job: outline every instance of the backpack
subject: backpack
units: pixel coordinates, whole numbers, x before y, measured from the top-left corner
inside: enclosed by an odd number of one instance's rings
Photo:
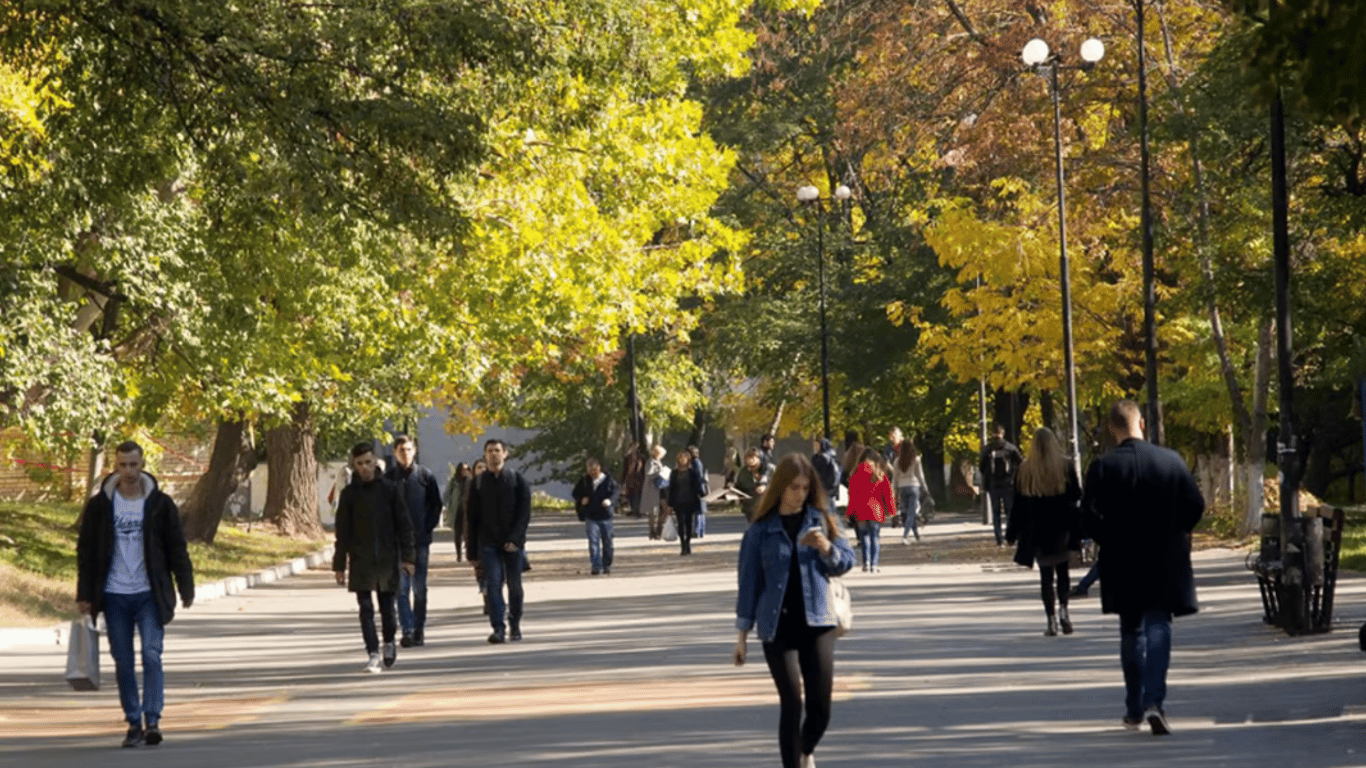
[[[1011,480],[1015,469],[1011,454],[1006,445],[1003,444],[992,449],[990,453],[992,480],[1000,484],[1004,484]]]

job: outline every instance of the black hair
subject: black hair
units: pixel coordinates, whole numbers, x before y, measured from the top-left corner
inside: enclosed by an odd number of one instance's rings
[[[137,442],[130,440],[121,443],[116,447],[115,452],[118,453],[131,453],[135,452],[141,457],[143,454],[143,449]]]
[[[364,455],[367,453],[374,453],[374,448],[373,443],[369,441],[364,442],[360,442],[354,445],[350,452],[352,458],[356,458]]]

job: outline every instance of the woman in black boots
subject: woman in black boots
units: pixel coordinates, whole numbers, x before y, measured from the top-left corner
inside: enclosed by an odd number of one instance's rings
[[[1047,618],[1046,636],[1073,633],[1067,607],[1069,573],[1068,568],[1071,552],[1079,550],[1082,538],[1080,526],[1080,489],[1075,470],[1055,434],[1047,428],[1040,428],[1034,435],[1028,458],[1021,465],[1016,476],[1012,506],[1006,533],[1007,542],[1017,543],[1015,562],[1026,567],[1037,563],[1040,569],[1041,595]],[[1055,597],[1059,606],[1055,615]]]

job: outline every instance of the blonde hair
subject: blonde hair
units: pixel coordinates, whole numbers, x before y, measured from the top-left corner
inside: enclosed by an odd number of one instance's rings
[[[1060,442],[1054,433],[1046,427],[1041,427],[1035,432],[1031,445],[1029,455],[1020,466],[1017,475],[1016,483],[1022,495],[1033,497],[1040,497],[1060,495],[1066,491],[1068,476],[1068,461]]]

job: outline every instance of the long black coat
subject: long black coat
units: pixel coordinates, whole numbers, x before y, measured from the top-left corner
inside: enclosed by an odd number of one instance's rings
[[[1080,510],[1081,491],[1075,472],[1069,462],[1066,475],[1066,485],[1062,494],[1038,497],[1024,495],[1020,490],[1017,475],[1010,515],[1005,536],[1009,543],[1018,543],[1014,561],[1030,568],[1038,558],[1051,558],[1065,555],[1070,551],[1079,551],[1082,534]]]
[[[333,560],[333,572],[348,571],[348,589],[352,592],[392,592],[398,590],[400,563],[416,562],[413,525],[398,485],[379,477],[367,482],[357,477],[343,490],[338,506],[335,523],[336,542]]]
[[[1149,610],[1166,610],[1177,616],[1192,614],[1198,610],[1190,551],[1190,534],[1204,513],[1205,501],[1179,453],[1132,438],[1092,462],[1087,472],[1083,501],[1083,526],[1101,546],[1100,569],[1102,608],[1105,613],[1131,613]]]

